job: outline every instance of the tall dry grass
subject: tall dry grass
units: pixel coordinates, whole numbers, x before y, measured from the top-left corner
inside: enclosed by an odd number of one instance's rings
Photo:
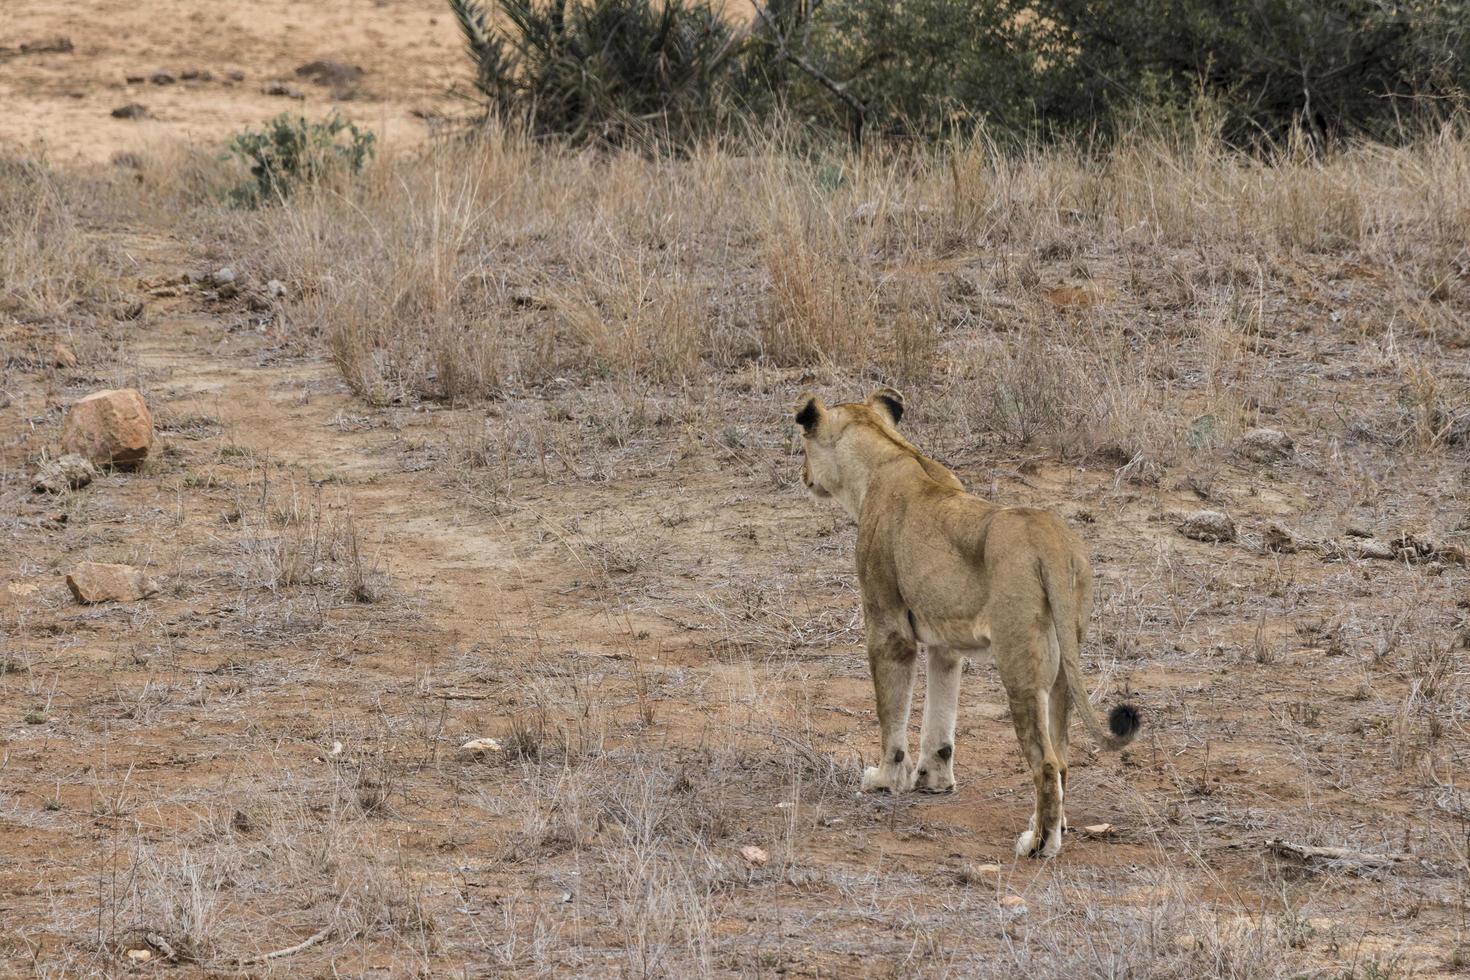
[[[89,207],[88,192],[93,189],[86,183],[59,179],[39,162],[0,157],[0,324],[8,317],[33,322],[60,319],[89,304],[106,302],[115,292],[104,254],[86,234],[82,214]]]
[[[235,226],[258,272],[293,284],[295,327],[323,339],[353,387],[373,402],[494,398],[557,381],[611,379],[631,389],[720,384],[751,366],[778,378],[811,374],[840,387],[884,379],[931,392],[987,436],[1048,446],[1068,457],[1104,456],[1145,471],[1151,458],[1220,441],[1251,421],[1253,373],[1275,294],[1302,287],[1324,263],[1369,270],[1385,284],[1381,311],[1356,321],[1371,334],[1392,328],[1440,345],[1468,344],[1464,275],[1470,230],[1470,138],[1450,127],[1401,148],[1362,144],[1327,156],[1292,145],[1267,158],[1226,149],[1206,120],[1187,134],[1143,131],[1100,152],[1059,145],[1007,151],[981,138],[935,150],[798,153],[779,138],[734,149],[708,146],[683,159],[568,152],[501,129],[419,154],[386,155],[349,192],[308,194]]]

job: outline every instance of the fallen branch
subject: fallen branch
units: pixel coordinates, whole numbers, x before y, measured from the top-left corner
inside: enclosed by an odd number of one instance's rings
[[[1340,864],[1374,868],[1382,867],[1411,860],[1411,856],[1406,854],[1383,854],[1354,850],[1338,847],[1322,847],[1306,845],[1277,838],[1267,841],[1268,847],[1276,853],[1297,858],[1304,861],[1322,860]]]
[[[334,926],[329,925],[296,945],[249,958],[242,958],[237,961],[239,966],[247,966],[293,955],[303,951],[327,939],[334,930]]]

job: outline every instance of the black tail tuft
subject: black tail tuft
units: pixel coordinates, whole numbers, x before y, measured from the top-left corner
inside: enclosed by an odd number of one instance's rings
[[[1110,711],[1108,721],[1109,729],[1114,736],[1124,741],[1129,740],[1135,735],[1141,725],[1141,715],[1135,706],[1126,703],[1117,705]]]

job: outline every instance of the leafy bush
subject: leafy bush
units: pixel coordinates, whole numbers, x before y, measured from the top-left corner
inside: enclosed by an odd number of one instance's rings
[[[932,135],[984,121],[1000,132],[1088,135],[1109,131],[1140,109],[1188,109],[1204,97],[1223,115],[1225,137],[1237,143],[1280,139],[1296,128],[1320,137],[1396,135],[1403,119],[1437,100],[1454,99],[1470,85],[1470,6],[1458,0],[999,0],[963,4],[942,0],[853,0],[820,8],[812,35],[812,53],[866,102],[871,125]]]
[[[709,0],[495,0],[506,26],[492,26],[485,10],[474,0],[450,0],[476,68],[475,86],[489,107],[507,115],[525,114],[536,132],[563,134],[575,141],[624,145],[634,142],[684,141],[710,130],[723,119],[742,36]]]
[[[1455,104],[1470,86],[1470,4],[1460,0],[909,0],[769,0],[757,3],[748,29],[723,20],[717,0],[496,0],[497,26],[476,0],[451,0],[476,66],[475,85],[488,105],[503,115],[527,115],[538,133],[564,134],[577,141],[677,143],[779,110],[827,128],[935,137],[984,125],[994,134],[1104,137],[1136,119],[1141,108],[1165,121],[1209,102],[1227,139],[1238,144],[1277,141],[1296,130],[1319,138],[1403,136],[1405,119]]]
[[[1038,0],[1035,10],[1055,30],[1048,43],[1072,53],[1043,70],[1045,108],[1076,126],[1148,95],[1174,105],[1188,104],[1201,90],[1224,111],[1226,136],[1238,142],[1282,138],[1295,128],[1323,137],[1396,135],[1404,117],[1418,114],[1419,102],[1457,97],[1470,83],[1470,6],[1458,0],[1138,0],[1098,3],[1087,0]]]
[[[234,136],[228,146],[228,152],[248,164],[253,181],[236,188],[231,195],[232,202],[239,206],[254,207],[285,199],[299,186],[313,184],[344,174],[353,175],[360,173],[373,151],[375,136],[334,114],[324,122],[310,122],[304,117],[283,113],[266,124],[264,131],[247,130]]]

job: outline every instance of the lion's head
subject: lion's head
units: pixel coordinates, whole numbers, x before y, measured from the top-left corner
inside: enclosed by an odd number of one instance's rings
[[[845,496],[852,482],[854,454],[864,452],[863,440],[851,438],[855,432],[881,436],[879,443],[914,451],[898,433],[896,427],[904,412],[904,397],[892,387],[883,387],[872,393],[866,401],[843,403],[827,408],[819,397],[808,393],[798,398],[795,420],[802,430],[804,457],[801,481],[812,495],[822,498],[835,496],[847,503]]]

